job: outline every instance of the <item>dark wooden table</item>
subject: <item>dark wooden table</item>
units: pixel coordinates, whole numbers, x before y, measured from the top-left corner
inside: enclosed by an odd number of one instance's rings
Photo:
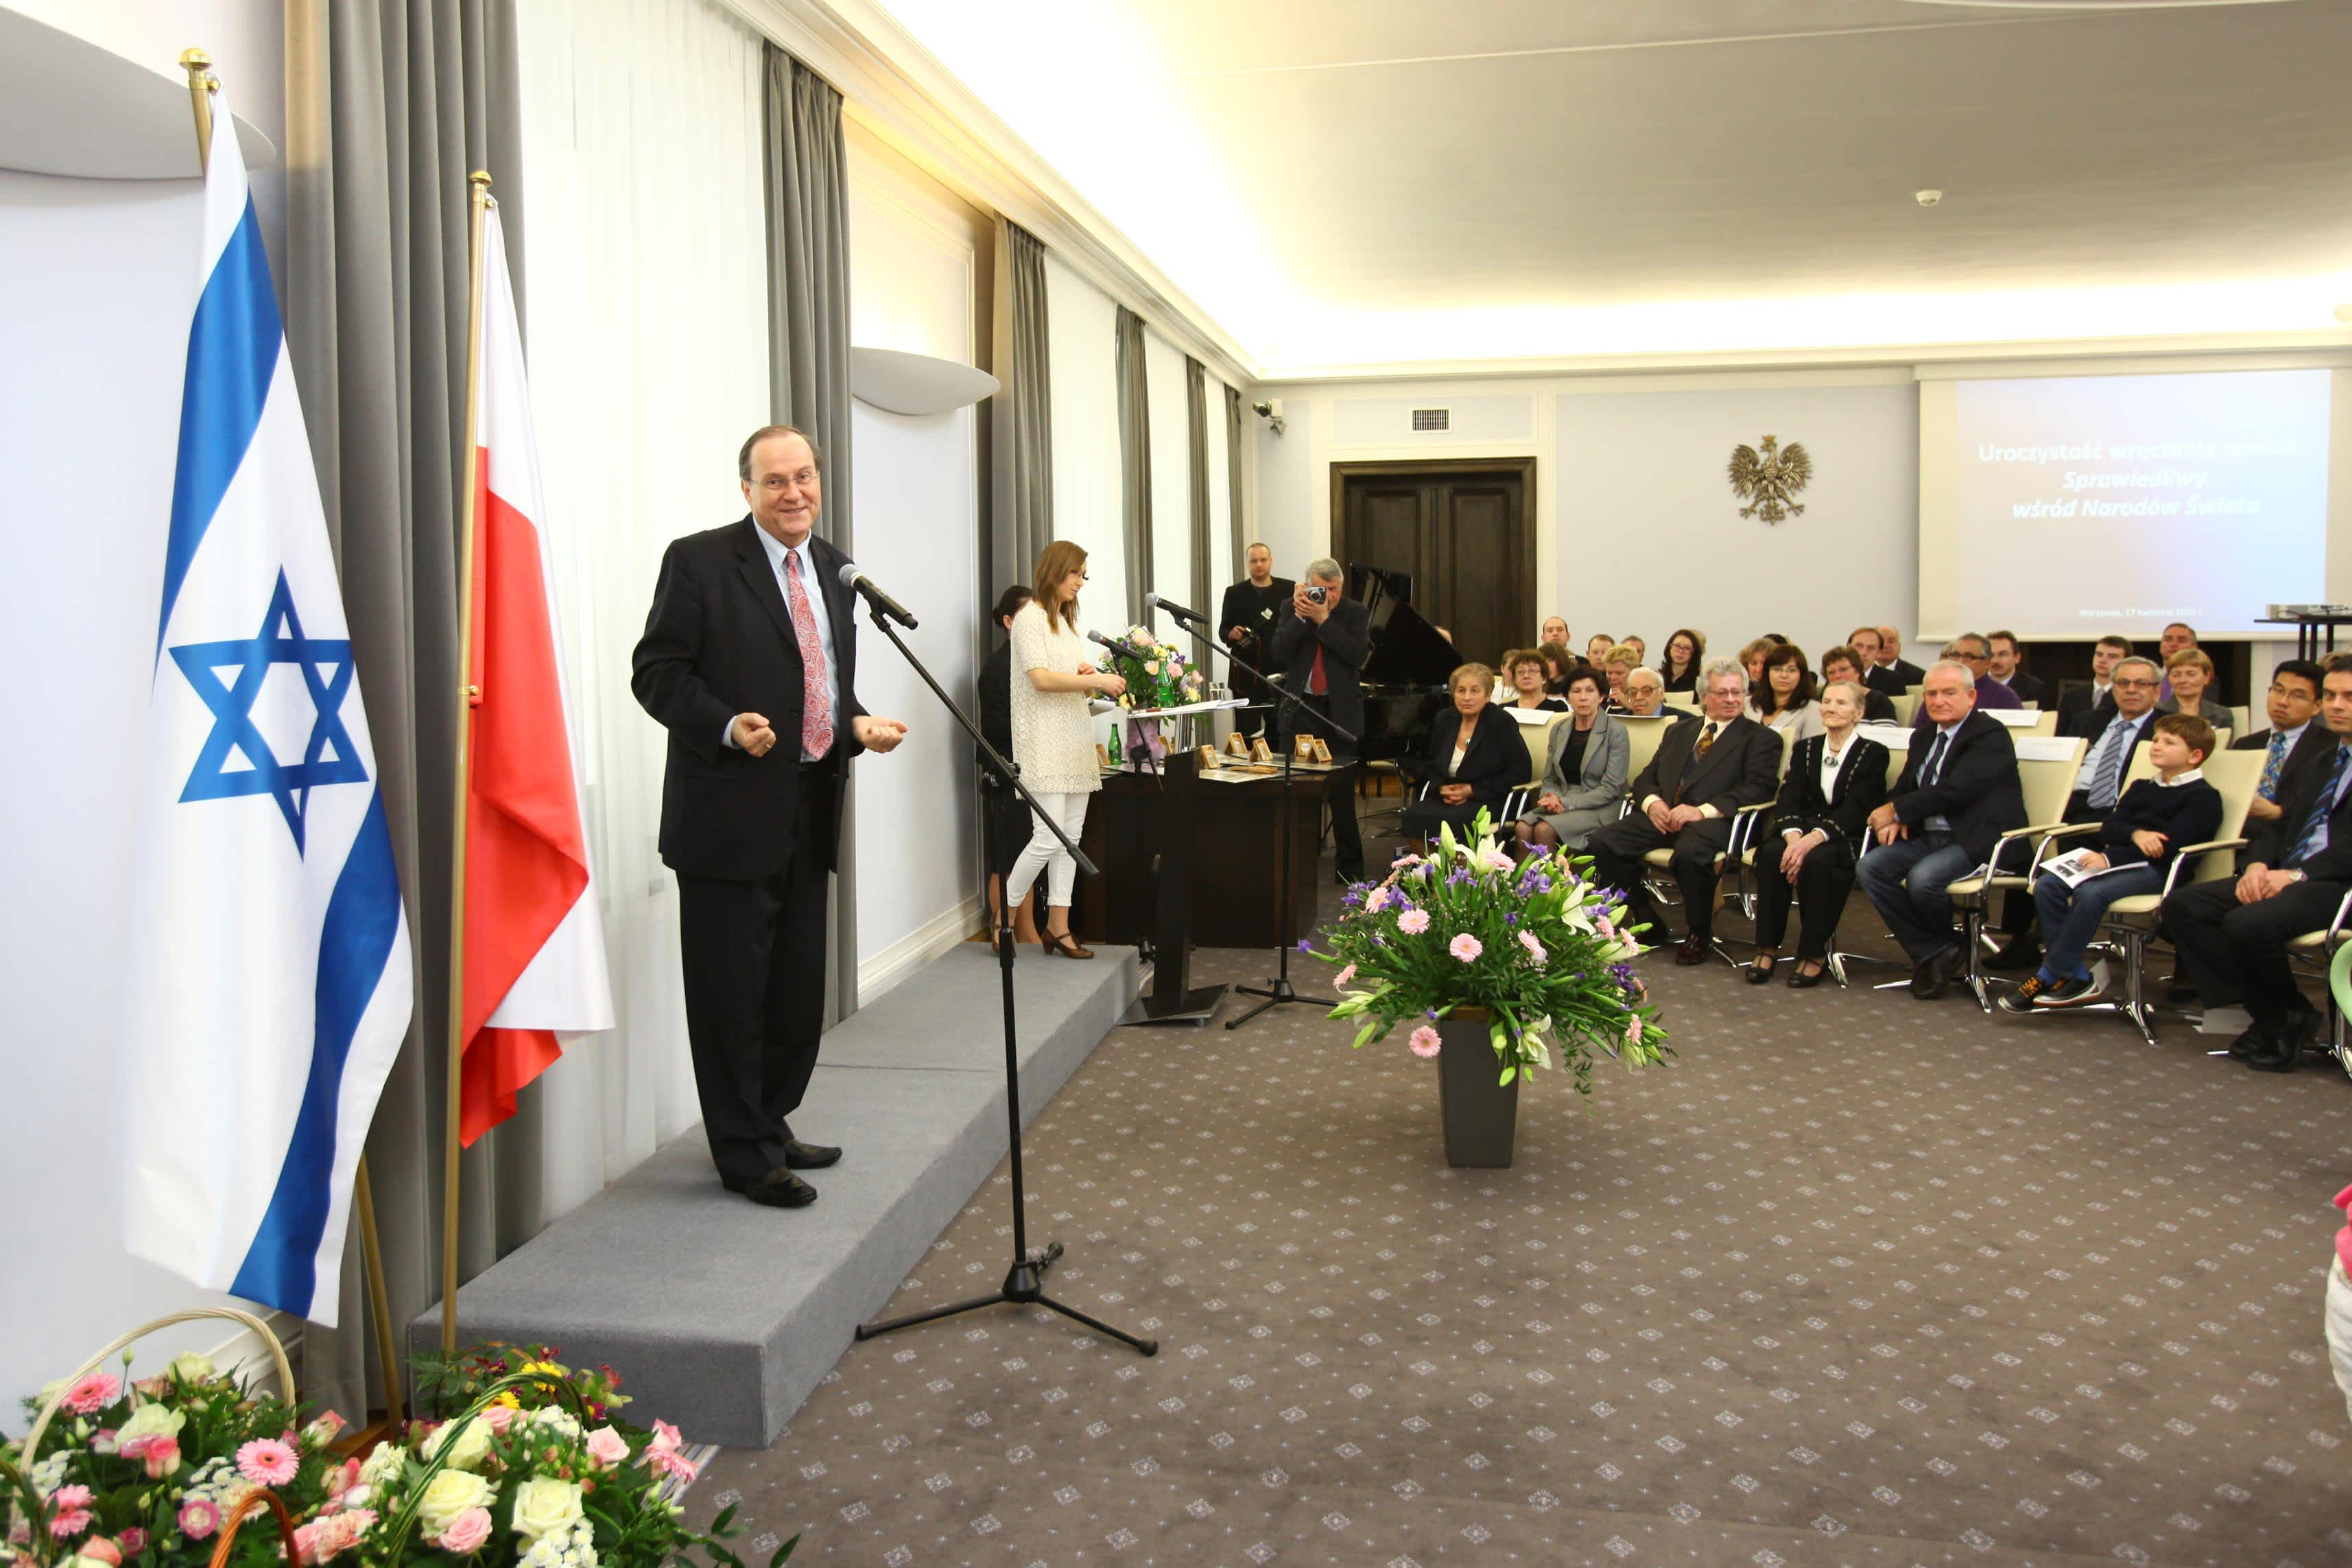
[[[1321,807],[1327,774],[1301,772],[1291,782],[1291,918],[1286,930],[1276,929],[1283,781],[1279,774],[1242,784],[1206,779],[1196,784],[1190,860],[1191,938],[1195,946],[1274,948],[1312,932],[1317,904]],[[1082,844],[1103,875],[1078,880],[1072,925],[1081,941],[1134,945],[1149,937],[1153,919],[1151,858],[1171,848],[1162,842],[1162,782],[1150,774],[1120,773],[1108,776],[1089,805]]]

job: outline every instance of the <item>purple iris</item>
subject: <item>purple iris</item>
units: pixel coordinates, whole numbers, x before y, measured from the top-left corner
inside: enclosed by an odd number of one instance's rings
[[[1313,951],[1310,939],[1301,939],[1297,944],[1297,951],[1303,954],[1311,954]]]

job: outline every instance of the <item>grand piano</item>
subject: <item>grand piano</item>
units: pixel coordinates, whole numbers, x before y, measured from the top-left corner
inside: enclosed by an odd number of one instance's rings
[[[1429,748],[1435,715],[1448,705],[1447,681],[1462,658],[1450,641],[1412,605],[1412,574],[1363,563],[1351,563],[1348,569],[1349,591],[1370,613],[1370,652],[1362,671],[1366,726],[1358,752],[1363,759],[1394,761],[1408,777],[1417,774]]]

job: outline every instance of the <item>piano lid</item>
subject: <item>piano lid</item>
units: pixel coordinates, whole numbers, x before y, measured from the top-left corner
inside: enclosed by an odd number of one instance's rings
[[[1366,683],[1444,689],[1462,658],[1453,644],[1408,602],[1412,582],[1409,574],[1360,566],[1351,568],[1351,584],[1357,573],[1365,573],[1365,600],[1370,617],[1370,652],[1361,673]]]

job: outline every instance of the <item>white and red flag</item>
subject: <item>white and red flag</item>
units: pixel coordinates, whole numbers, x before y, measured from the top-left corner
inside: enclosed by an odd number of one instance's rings
[[[520,331],[498,210],[484,213],[470,668],[475,691],[467,801],[461,1142],[468,1145],[515,1111],[517,1092],[555,1062],[568,1040],[614,1026],[596,889],[587,853],[548,536]]]

